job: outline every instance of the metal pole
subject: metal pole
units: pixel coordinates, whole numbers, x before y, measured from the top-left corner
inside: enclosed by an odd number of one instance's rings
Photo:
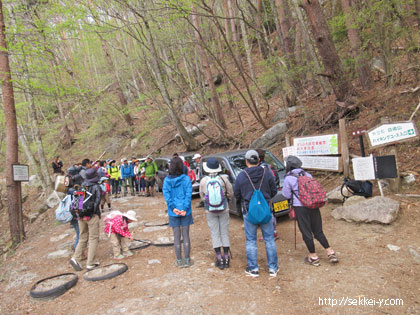
[[[363,139],[363,135],[361,135],[363,134],[359,135],[360,144],[362,157],[365,157],[366,156],[365,153],[364,143]]]

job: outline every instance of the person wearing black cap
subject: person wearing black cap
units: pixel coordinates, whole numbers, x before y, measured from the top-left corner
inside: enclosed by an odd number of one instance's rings
[[[245,157],[247,167],[239,174],[235,182],[234,189],[234,194],[237,200],[241,202],[241,207],[244,219],[244,227],[246,239],[246,249],[248,266],[245,271],[248,276],[259,277],[259,267],[257,261],[257,232],[258,226],[261,228],[266,247],[267,263],[270,277],[276,277],[278,270],[278,261],[277,250],[274,238],[274,231],[271,219],[267,224],[256,225],[248,221],[248,210],[250,201],[254,191],[254,187],[259,187],[269,205],[271,200],[277,193],[277,189],[273,174],[265,168],[259,166],[259,158],[258,153],[254,150],[250,150],[246,152]]]
[[[80,217],[78,222],[80,231],[79,242],[73,256],[69,262],[76,271],[81,271],[82,269],[80,262],[83,253],[88,243],[88,251],[87,264],[86,268],[89,270],[93,269],[99,265],[99,263],[95,261],[96,250],[99,240],[100,208],[99,208],[101,197],[101,190],[99,184],[100,177],[96,169],[91,168],[86,171],[86,180],[82,183],[86,188],[88,193],[92,195],[89,197],[94,199],[94,209],[92,215]]]
[[[313,239],[315,237],[327,251],[328,258],[331,263],[337,263],[338,259],[334,251],[330,246],[327,239],[322,230],[322,221],[320,211],[319,209],[310,209],[303,206],[299,199],[298,176],[304,175],[312,178],[312,175],[302,169],[302,162],[297,156],[288,156],[286,159],[286,176],[283,185],[282,193],[285,198],[293,200],[291,202],[295,211],[297,223],[307,248],[309,252],[309,256],[305,257],[304,262],[314,266],[319,266],[320,262],[319,258],[315,251],[315,247]]]

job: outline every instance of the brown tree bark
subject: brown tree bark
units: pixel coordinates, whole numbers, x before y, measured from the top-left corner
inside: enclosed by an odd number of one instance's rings
[[[327,76],[337,99],[337,101],[342,102],[349,101],[353,93],[353,87],[350,81],[346,77],[342,67],[341,61],[339,57],[327,25],[322,9],[318,0],[303,0],[303,6],[307,14],[317,48],[323,63],[326,73],[321,74]]]
[[[286,50],[285,53],[288,58],[293,65],[294,63],[294,57],[293,40],[291,30],[292,29],[290,20],[291,16],[290,9],[287,0],[276,0],[275,2],[277,9],[277,11],[279,18],[280,29],[284,44]]]
[[[256,19],[258,32],[262,32],[256,37],[260,40],[258,40],[259,48],[260,52],[264,59],[267,59],[268,55],[268,50],[267,45],[263,36],[264,32],[262,20],[262,0],[257,0],[257,10]]]
[[[2,1],[0,0],[0,82],[2,86],[2,96],[4,109],[6,130],[6,174],[7,196],[7,200],[9,219],[10,233],[13,244],[20,243],[24,236],[24,232],[21,209],[20,187],[20,183],[13,181],[12,164],[18,164],[18,136],[16,112],[15,106],[13,86],[9,61],[5,30],[5,26]]]
[[[364,56],[361,50],[361,41],[360,36],[358,31],[355,27],[355,20],[353,14],[351,0],[341,0],[342,8],[346,16],[346,25],[348,34],[348,38],[351,46],[352,54],[356,62],[356,69],[359,81],[363,89],[367,90],[371,89],[373,85],[373,81],[369,65],[367,60]]]
[[[194,5],[192,12],[191,19],[192,17],[192,22],[194,26],[194,32],[198,49],[203,63],[203,69],[210,88],[211,93],[211,97],[215,111],[217,117],[216,118],[218,122],[223,129],[227,129],[227,127],[223,112],[216,89],[211,71],[209,62],[206,54],[202,46],[202,41],[200,29],[199,24],[197,18],[197,9]]]

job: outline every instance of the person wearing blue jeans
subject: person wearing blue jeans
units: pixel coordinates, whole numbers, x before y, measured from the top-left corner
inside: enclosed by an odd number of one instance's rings
[[[78,244],[79,240],[79,236],[80,232],[77,218],[73,218],[70,222],[71,227],[73,227],[76,233],[76,238],[73,246],[73,250],[75,250]]]
[[[254,191],[254,187],[259,187],[269,205],[271,200],[277,193],[277,188],[274,177],[265,167],[259,166],[259,158],[258,153],[254,150],[250,150],[246,152],[245,157],[247,167],[239,174],[235,182],[234,189],[235,198],[241,203],[241,207],[244,219],[244,227],[246,239],[246,249],[248,266],[245,271],[248,276],[259,277],[259,267],[257,261],[257,228],[261,228],[266,248],[267,264],[270,277],[276,277],[278,270],[278,261],[277,250],[274,237],[274,227],[271,220],[265,224],[256,225],[248,221],[248,209],[251,198]]]

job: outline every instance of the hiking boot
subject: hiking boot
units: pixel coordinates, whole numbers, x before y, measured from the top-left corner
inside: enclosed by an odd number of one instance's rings
[[[272,277],[276,277],[279,270],[279,268],[275,269],[277,270],[269,270],[269,276]]]
[[[86,267],[88,271],[92,270],[98,267],[100,264],[99,262],[96,262],[91,265],[87,265],[87,267]]]
[[[177,259],[175,265],[175,266],[179,268],[183,268],[184,266],[182,259]]]
[[[193,260],[192,260],[189,258],[185,258],[183,267],[186,268],[187,268],[193,265],[194,264]]]
[[[224,259],[216,259],[215,266],[220,269],[223,270],[225,267],[224,263]]]
[[[245,271],[246,275],[255,278],[259,277],[259,271],[257,270],[253,271],[249,269],[251,268],[247,267]]]
[[[83,269],[79,262],[76,259],[72,258],[71,258],[69,262],[73,268],[77,271],[82,271]]]
[[[319,258],[315,259],[314,259],[310,257],[305,257],[304,262],[307,264],[315,266],[320,266],[320,262]]]

